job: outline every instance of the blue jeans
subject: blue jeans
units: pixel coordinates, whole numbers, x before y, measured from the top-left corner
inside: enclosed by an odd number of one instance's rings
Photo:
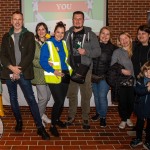
[[[100,82],[96,83],[92,83],[92,88],[94,96],[94,98],[96,109],[96,113],[100,114],[100,117],[106,117],[108,106],[108,102],[107,95],[109,90],[109,86],[105,80],[101,80]]]
[[[17,122],[22,120],[21,114],[18,101],[17,90],[17,84],[19,84],[21,88],[25,98],[29,106],[34,119],[35,123],[37,127],[41,127],[42,126],[42,122],[39,112],[38,106],[34,96],[34,93],[32,87],[31,80],[26,80],[23,75],[20,75],[20,79],[16,81],[6,80],[6,83],[8,90],[10,98],[10,101],[13,113],[14,113],[15,118]]]

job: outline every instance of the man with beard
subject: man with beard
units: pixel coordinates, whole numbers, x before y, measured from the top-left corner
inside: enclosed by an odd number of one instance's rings
[[[75,11],[73,14],[72,22],[73,20],[73,26],[66,32],[65,39],[67,43],[67,46],[69,50],[70,54],[70,63],[71,67],[76,69],[76,67],[77,67],[81,64],[88,66],[90,68],[87,73],[85,80],[86,81],[82,84],[77,83],[71,80],[68,91],[69,105],[69,113],[68,118],[66,123],[67,125],[71,125],[74,121],[77,110],[78,102],[78,91],[80,88],[81,98],[82,118],[83,129],[90,129],[89,119],[90,107],[90,101],[92,93],[91,88],[92,59],[93,58],[100,56],[101,52],[101,51],[98,40],[96,34],[92,32],[91,28],[83,26],[84,22],[84,13],[81,11]]]

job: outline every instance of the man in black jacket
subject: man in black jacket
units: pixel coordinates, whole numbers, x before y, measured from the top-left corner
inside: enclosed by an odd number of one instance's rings
[[[15,129],[16,132],[21,132],[22,130],[23,125],[22,118],[21,114],[17,97],[17,84],[19,84],[26,99],[28,103],[36,125],[38,129],[37,131],[38,135],[42,136],[42,139],[47,140],[51,138],[49,136],[42,124],[42,121],[40,116],[39,111],[34,95],[31,83],[31,79],[33,79],[34,78],[32,61],[34,57],[35,47],[34,34],[30,32],[25,28],[23,26],[23,15],[22,13],[17,11],[13,13],[11,20],[12,26],[12,28],[10,28],[9,32],[4,35],[2,39],[1,62],[3,66],[3,69],[1,73],[1,78],[6,80],[6,84],[8,88],[12,110],[14,114],[17,123]]]

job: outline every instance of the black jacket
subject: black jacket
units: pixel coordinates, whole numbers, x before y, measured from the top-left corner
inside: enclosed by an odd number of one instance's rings
[[[21,52],[21,61],[19,65],[18,66],[22,67],[21,70],[26,80],[27,79],[33,79],[34,77],[33,68],[33,64],[32,62],[34,57],[35,49],[35,43],[34,34],[30,32],[25,28],[23,27],[20,35],[19,42],[19,48]],[[0,56],[1,58],[1,62],[3,66],[3,68],[1,74],[1,78],[4,79],[10,79],[9,73],[10,74],[12,74],[12,71],[8,69],[8,65],[11,65],[16,66],[15,51],[14,47],[13,32],[13,28],[11,28],[9,32],[4,35],[2,39],[1,52]]]
[[[118,48],[110,42],[106,43],[108,44],[100,43],[99,42],[101,49],[101,55],[99,57],[95,58],[93,58],[93,65],[92,74],[99,75],[97,76],[105,75],[108,70],[110,66],[111,60],[112,55],[114,50]]]
[[[150,60],[150,42],[148,46],[143,46],[141,43],[133,42],[133,54],[131,59],[132,59],[133,66],[134,70],[134,74],[137,79],[137,75],[140,73],[140,69],[143,65],[145,63],[149,60]]]
[[[135,87],[136,97],[134,108],[134,111],[138,118],[144,119],[145,118],[150,118],[150,92],[148,92],[146,85],[144,83],[144,78],[140,78],[137,82]]]

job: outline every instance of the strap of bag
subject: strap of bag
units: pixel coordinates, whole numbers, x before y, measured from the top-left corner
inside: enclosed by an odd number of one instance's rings
[[[71,59],[70,60],[72,64],[72,66],[71,66],[74,70],[76,65],[75,64],[73,53],[73,48],[72,44],[71,35],[69,39],[70,45],[70,50],[71,54],[70,52],[71,56]]]

